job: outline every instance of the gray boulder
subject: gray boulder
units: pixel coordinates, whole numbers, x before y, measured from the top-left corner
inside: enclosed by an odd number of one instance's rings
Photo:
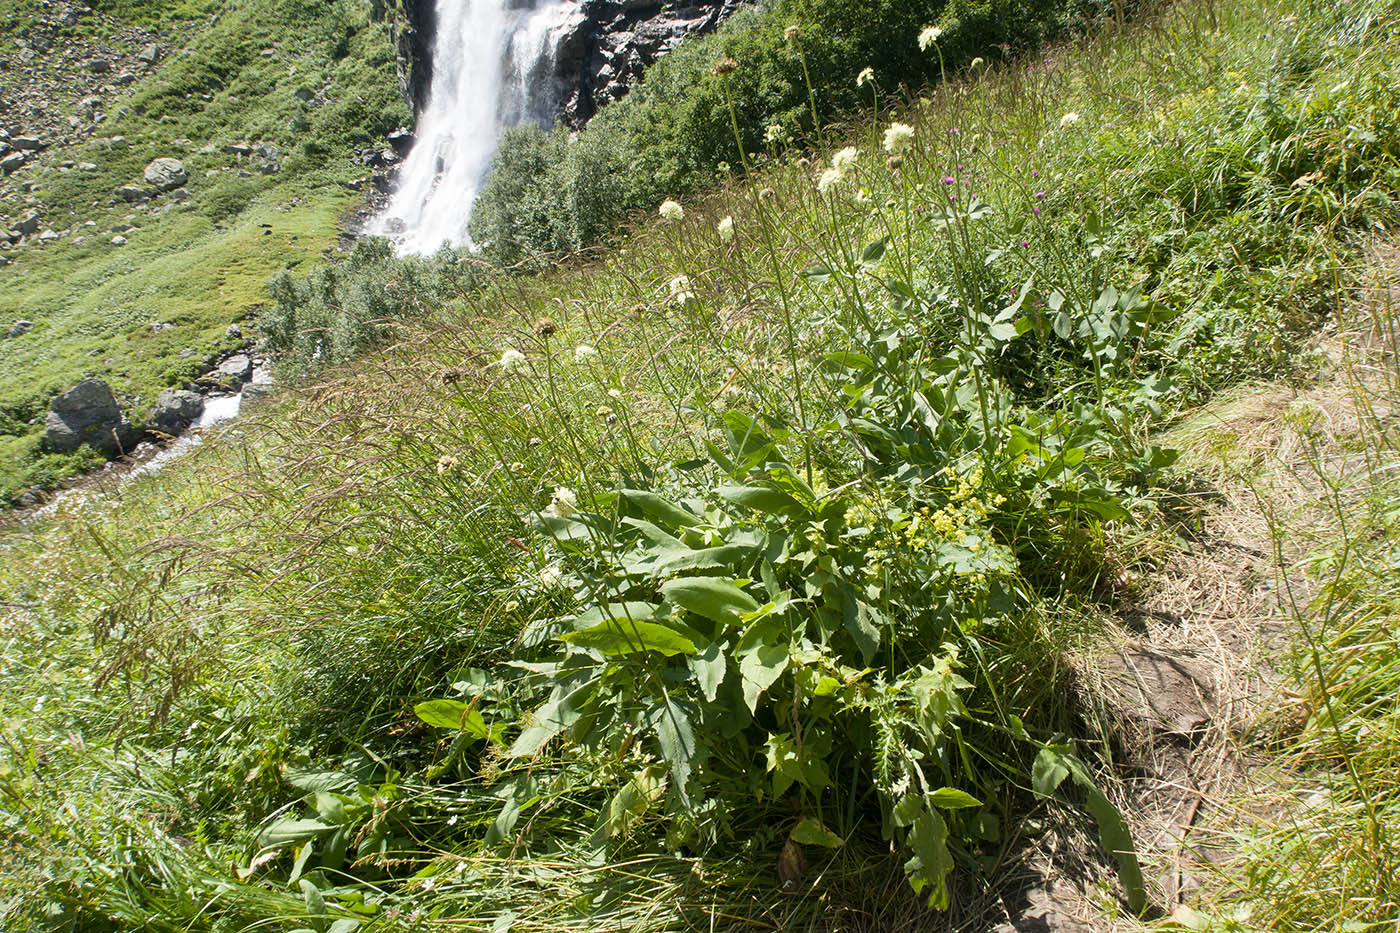
[[[32,320],[22,319],[14,322],[5,335],[8,338],[15,338],[21,336],[29,331],[34,326]]]
[[[214,373],[216,380],[222,384],[237,387],[251,380],[253,372],[253,363],[250,357],[244,354],[238,354],[229,358],[219,365]]]
[[[125,185],[118,188],[116,193],[125,200],[133,203],[147,200],[155,194],[152,189],[136,185]]]
[[[37,211],[31,210],[24,215],[14,227],[15,231],[23,235],[32,234],[38,230],[40,218]]]
[[[196,421],[203,412],[205,403],[204,397],[198,393],[181,389],[164,389],[158,396],[155,405],[147,422],[147,429],[173,436],[183,433]]]
[[[44,444],[54,452],[71,453],[86,444],[109,456],[118,455],[132,448],[139,439],[139,433],[127,420],[117,403],[109,385],[101,379],[87,378],[52,400],[45,424]]]
[[[160,59],[160,47],[155,43],[149,43],[142,48],[138,54],[138,59],[148,65],[154,65]]]
[[[43,141],[37,137],[29,136],[12,136],[8,142],[17,150],[36,151],[43,148]]]
[[[15,152],[0,159],[0,170],[4,175],[8,175],[12,174],[23,166],[25,162],[25,156],[19,152]]]
[[[147,184],[151,185],[160,191],[165,191],[177,188],[184,184],[188,179],[188,175],[184,165],[180,160],[168,157],[162,157],[154,160],[144,169],[143,177]]]

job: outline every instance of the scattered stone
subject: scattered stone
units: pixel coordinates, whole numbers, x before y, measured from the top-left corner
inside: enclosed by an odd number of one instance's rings
[[[107,141],[108,149],[127,149],[131,145],[130,141],[123,136],[119,135],[110,137]]]
[[[229,325],[224,335],[229,338],[242,338],[242,331],[237,322]]]
[[[128,240],[123,236],[117,235],[112,237],[111,244],[115,246],[123,246],[127,244]]]
[[[115,190],[118,196],[129,202],[134,203],[148,200],[156,194],[155,190],[137,185],[124,185]]]
[[[90,121],[94,120],[98,114],[104,107],[104,102],[102,98],[96,95],[87,97],[79,101],[78,106],[81,115]]]
[[[137,59],[148,65],[153,65],[157,63],[162,55],[159,46],[155,43],[149,43],[140,50],[137,55]]]
[[[196,355],[196,350],[190,347],[186,347],[179,351],[178,357],[181,359],[189,359]]]
[[[19,150],[36,151],[44,147],[42,142],[39,138],[30,136],[12,136],[9,141],[10,145]]]
[[[44,230],[39,236],[39,240],[42,242],[50,242],[61,238],[62,235],[52,230]]]
[[[137,77],[135,73],[128,71],[123,71],[113,80],[117,85],[125,87],[134,83]]]
[[[23,166],[26,160],[22,153],[15,152],[0,159],[0,172],[7,176],[12,174]]]
[[[255,382],[247,385],[242,389],[240,400],[240,407],[245,408],[250,405],[258,403],[270,397],[275,392],[275,384],[271,382]]]
[[[178,435],[187,430],[199,417],[203,412],[205,404],[204,397],[198,393],[182,389],[169,388],[162,391],[158,396],[151,414],[147,422],[148,429],[172,436]]]
[[[181,187],[188,179],[188,174],[183,163],[177,159],[168,157],[154,159],[145,169],[143,175],[144,180],[149,184],[154,186],[160,191],[166,191]]]
[[[222,147],[225,154],[232,155],[236,157],[245,157],[251,155],[253,151],[252,147],[245,143],[234,143]]]
[[[81,162],[76,164],[76,169],[81,172],[90,173],[98,171],[98,165],[90,162]]]
[[[32,320],[25,319],[21,319],[14,322],[6,333],[6,338],[11,339],[21,336],[31,330],[34,325]]]
[[[28,235],[34,233],[38,230],[40,219],[39,215],[37,211],[31,210],[22,217],[14,227],[14,230],[22,235]]]
[[[95,75],[103,75],[109,73],[112,67],[111,62],[104,59],[94,59],[88,63],[88,68],[91,73]]]
[[[53,399],[45,423],[44,443],[51,450],[61,453],[70,453],[87,444],[109,456],[118,455],[133,447],[139,439],[139,434],[127,420],[117,403],[109,385],[101,379],[88,378]]]

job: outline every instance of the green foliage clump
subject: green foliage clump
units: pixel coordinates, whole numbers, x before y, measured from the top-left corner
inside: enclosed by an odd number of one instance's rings
[[[470,267],[458,265],[455,253],[447,248],[430,257],[396,256],[387,240],[365,237],[357,241],[348,256],[339,263],[321,265],[300,280],[287,271],[273,278],[268,287],[272,303],[260,320],[266,350],[277,355],[288,372],[304,372],[315,367],[343,362],[358,353],[391,337],[400,322],[425,317],[454,289],[470,287],[472,276]]]

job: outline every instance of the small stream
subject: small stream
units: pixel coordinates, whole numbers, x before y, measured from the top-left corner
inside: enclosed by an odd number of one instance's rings
[[[97,471],[77,479],[71,485],[56,492],[44,504],[23,512],[29,518],[47,518],[55,516],[62,507],[84,501],[91,495],[110,495],[119,491],[132,480],[157,473],[204,442],[204,432],[239,415],[242,401],[242,392],[206,396],[203,412],[187,431],[162,448],[148,442],[139,445],[129,458],[123,461],[112,461]],[[270,381],[268,374],[260,370],[254,374],[253,385]]]

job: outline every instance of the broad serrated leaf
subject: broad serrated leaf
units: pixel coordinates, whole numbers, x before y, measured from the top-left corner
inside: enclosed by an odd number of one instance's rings
[[[688,658],[687,661],[707,702],[714,702],[721,684],[727,671],[727,660],[723,643],[715,642]]]

